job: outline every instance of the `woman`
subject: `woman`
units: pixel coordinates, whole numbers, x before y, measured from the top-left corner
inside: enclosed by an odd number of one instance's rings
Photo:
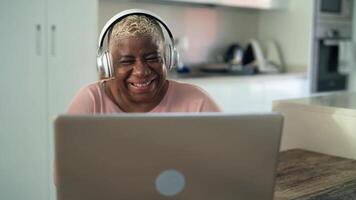
[[[108,44],[108,48],[112,58],[112,63],[114,70],[114,77],[110,79],[102,80],[89,85],[81,89],[75,97],[69,107],[68,113],[73,114],[95,114],[112,113],[135,112],[217,112],[221,110],[214,101],[210,98],[208,94],[201,89],[192,85],[171,80],[167,80],[167,71],[165,61],[165,43],[163,33],[161,28],[157,21],[145,15],[130,15],[117,22],[112,28],[109,33]]]

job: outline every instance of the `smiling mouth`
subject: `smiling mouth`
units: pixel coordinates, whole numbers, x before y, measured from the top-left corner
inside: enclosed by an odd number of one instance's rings
[[[149,87],[150,85],[155,79],[153,79],[148,81],[137,83],[128,83],[135,88],[140,89],[144,89]]]

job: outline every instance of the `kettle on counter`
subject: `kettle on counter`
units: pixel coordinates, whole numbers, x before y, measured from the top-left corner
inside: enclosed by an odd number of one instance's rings
[[[259,42],[255,39],[250,39],[246,48],[243,59],[242,58],[242,63],[245,67],[249,67],[258,70],[259,72],[266,73],[279,73],[284,72],[285,67],[284,62],[281,55],[280,49],[276,42],[271,40],[269,40],[265,42],[266,50],[264,51]]]

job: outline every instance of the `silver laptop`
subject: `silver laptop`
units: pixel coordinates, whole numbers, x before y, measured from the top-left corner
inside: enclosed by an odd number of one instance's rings
[[[275,172],[280,144],[282,121],[282,116],[278,114],[242,115],[225,114],[139,114],[83,116],[59,116],[55,122],[55,155],[57,163],[57,200],[155,200],[159,199],[204,200],[273,200]]]

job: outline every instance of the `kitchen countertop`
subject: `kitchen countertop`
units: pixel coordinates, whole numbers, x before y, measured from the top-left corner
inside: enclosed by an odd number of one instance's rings
[[[245,71],[239,70],[230,70],[226,68],[216,69],[207,69],[195,67],[196,68],[189,68],[189,72],[182,72],[170,71],[170,75],[173,77],[178,78],[201,78],[206,77],[225,76],[247,76],[254,75],[253,71],[249,70],[251,71],[243,70]]]
[[[195,85],[206,91],[225,112],[234,113],[266,112],[271,111],[273,101],[279,99],[301,98],[309,95],[308,79],[305,73],[296,72],[294,73],[272,74],[264,74],[245,76],[217,76],[194,78],[170,78],[177,81]]]
[[[337,156],[356,159],[356,122],[356,92],[333,92],[314,95],[309,97],[289,100],[281,100],[273,101],[273,111],[282,113],[284,117],[283,135],[281,145],[281,149],[300,148],[311,150]]]
[[[276,105],[280,106],[287,105],[291,107],[312,111],[327,113],[338,114],[344,114],[354,116],[356,116],[356,92],[333,92],[331,93],[319,94],[310,97],[297,99],[277,101],[273,103],[275,107]]]
[[[276,80],[276,79],[280,80],[294,78],[303,79],[307,79],[306,73],[281,73],[275,74],[277,73],[263,74],[244,75],[240,75],[225,73],[227,74],[221,73],[207,73],[207,75],[197,76],[191,76],[187,74],[182,74],[174,72],[169,72],[168,74],[168,78],[176,80],[188,81],[193,80],[238,80],[236,79],[243,80]]]

